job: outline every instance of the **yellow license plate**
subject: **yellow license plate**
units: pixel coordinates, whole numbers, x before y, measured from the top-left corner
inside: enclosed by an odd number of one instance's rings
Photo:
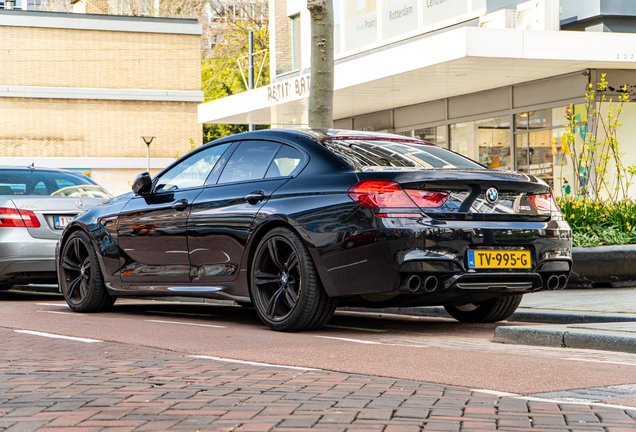
[[[531,256],[529,251],[516,251],[494,250],[472,250],[468,252],[468,268],[531,268]]]

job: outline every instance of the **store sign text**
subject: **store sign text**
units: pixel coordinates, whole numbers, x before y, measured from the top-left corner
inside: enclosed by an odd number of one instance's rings
[[[272,103],[285,101],[304,97],[309,95],[309,86],[310,76],[304,76],[278,84],[270,85],[267,90],[268,98],[268,102]]]

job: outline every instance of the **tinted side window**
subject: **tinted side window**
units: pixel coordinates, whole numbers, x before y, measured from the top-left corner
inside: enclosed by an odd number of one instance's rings
[[[323,141],[324,146],[350,165],[359,170],[364,171],[370,170],[427,169],[439,168],[444,169],[485,169],[482,165],[454,152],[432,145],[413,141],[385,140],[368,140],[361,139],[336,139]]]
[[[106,191],[84,175],[66,171],[54,171],[19,169],[21,170],[13,169],[9,170],[0,170],[0,195],[31,195],[54,196],[68,196],[95,197],[99,198],[104,197],[111,197],[111,195]]]
[[[265,177],[267,178],[284,177],[290,176],[296,174],[296,171],[301,168],[300,163],[303,159],[302,153],[295,149],[286,145],[283,145],[277,154],[269,168]]]
[[[239,146],[228,162],[222,173],[218,182],[219,184],[226,183],[262,179],[274,155],[280,146],[278,143],[263,141],[244,141]]]
[[[173,167],[159,178],[155,190],[157,192],[195,187],[203,185],[210,172],[229,145],[229,142],[211,147],[193,154]]]

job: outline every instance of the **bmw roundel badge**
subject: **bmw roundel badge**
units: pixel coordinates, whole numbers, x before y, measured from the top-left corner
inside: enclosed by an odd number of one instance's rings
[[[493,204],[498,202],[499,198],[499,194],[497,189],[494,187],[490,187],[486,192],[486,197],[488,202]]]

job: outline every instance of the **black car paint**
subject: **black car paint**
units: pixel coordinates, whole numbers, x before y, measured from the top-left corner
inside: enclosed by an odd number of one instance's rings
[[[113,296],[176,293],[200,297],[226,298],[249,302],[248,271],[252,252],[266,232],[276,226],[290,226],[298,232],[306,243],[328,295],[342,297],[351,303],[386,305],[418,304],[422,305],[461,304],[521,293],[495,284],[489,290],[459,289],[457,280],[498,281],[515,280],[532,281],[532,288],[522,292],[544,289],[545,279],[540,275],[569,274],[571,263],[571,232],[566,222],[532,217],[511,221],[489,221],[472,214],[461,220],[437,218],[432,210],[416,218],[376,217],[377,211],[357,205],[347,194],[348,189],[361,179],[390,179],[399,183],[425,182],[427,187],[443,189],[456,187],[457,172],[450,170],[429,170],[424,181],[421,173],[356,172],[318,143],[315,137],[299,132],[277,130],[243,134],[219,140],[208,145],[252,139],[270,140],[293,146],[306,156],[305,167],[292,179],[284,178],[216,185],[218,176],[237,144],[232,145],[215,166],[205,186],[179,192],[141,195],[127,194],[113,199],[77,218],[65,230],[60,245],[76,229],[86,230],[92,238],[109,291]],[[533,264],[530,272],[517,270],[468,270],[465,257],[468,248],[497,247],[530,249]],[[535,177],[489,170],[460,173],[473,191],[493,186],[504,191],[530,187],[533,192],[546,193],[550,189]],[[441,288],[432,293],[398,295],[397,289],[403,277],[412,274],[439,276]],[[370,230],[377,232],[377,242],[352,249],[344,248],[342,239]],[[264,199],[251,202],[243,198],[255,192],[263,193]],[[189,202],[185,209],[173,210],[172,206],[184,197]],[[160,208],[159,215],[148,216],[148,206]]]

